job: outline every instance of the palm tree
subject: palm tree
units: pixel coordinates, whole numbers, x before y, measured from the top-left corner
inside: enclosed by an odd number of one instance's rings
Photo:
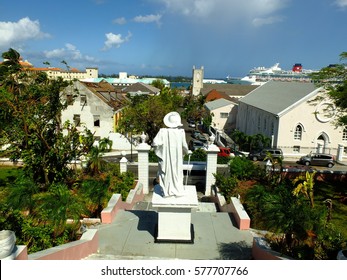
[[[7,202],[9,206],[13,209],[18,209],[23,211],[27,211],[30,215],[34,210],[37,205],[35,197],[40,191],[39,185],[29,178],[24,176],[17,179],[9,190],[9,194],[7,198]]]
[[[301,193],[302,193],[306,196],[305,197],[309,199],[311,207],[314,207],[314,186],[315,182],[314,178],[315,178],[316,171],[315,171],[311,173],[307,171],[306,170],[305,176],[300,176],[293,180],[294,187],[295,186],[296,186],[292,193],[296,196],[297,196]]]
[[[309,242],[317,229],[317,228],[321,226],[322,216],[324,213],[317,211],[308,205],[304,197],[302,196],[297,197],[293,196],[291,187],[282,183],[272,190],[263,192],[255,192],[252,200],[252,196],[248,197],[252,202],[259,213],[258,213],[257,217],[261,218],[267,230],[282,235],[282,242],[281,247],[282,253],[289,254],[293,253],[293,248],[300,244],[305,244],[305,240]]]
[[[106,152],[110,151],[112,147],[113,141],[108,138],[104,138],[99,141],[99,148],[101,152]]]
[[[109,192],[110,178],[108,177],[105,179],[100,178],[94,179],[95,178],[84,180],[80,189],[81,195],[87,204],[87,208],[92,212],[92,215],[99,217],[103,208],[106,206],[110,195]]]
[[[93,175],[99,174],[103,168],[105,164],[105,162],[102,158],[105,152],[109,151],[111,149],[112,145],[112,141],[108,138],[104,138],[99,141],[99,146],[92,146],[89,152],[88,157],[87,170]]]
[[[42,219],[46,223],[52,224],[54,228],[54,238],[65,232],[67,219],[72,219],[76,228],[80,222],[80,217],[87,211],[81,202],[80,198],[70,190],[67,185],[61,183],[57,183],[50,186],[47,192],[41,193],[39,199],[40,203],[38,207],[41,213],[35,217]]]

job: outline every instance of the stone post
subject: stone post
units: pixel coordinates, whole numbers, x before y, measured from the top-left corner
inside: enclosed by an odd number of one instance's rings
[[[121,153],[122,157],[120,161],[120,173],[124,173],[127,172],[127,165],[128,161],[126,157],[124,156],[126,155],[125,151],[122,151]]]
[[[213,174],[216,174],[217,170],[217,155],[219,151],[219,148],[214,144],[213,144],[215,139],[211,135],[207,152],[206,177],[206,180],[205,195],[208,196],[212,194],[211,189],[212,186],[215,182],[215,178]]]
[[[340,144],[338,144],[337,159],[336,157],[337,162],[341,162],[343,159],[344,149],[344,145]]]
[[[141,182],[143,186],[143,190],[144,194],[149,194],[149,152],[151,147],[145,142],[146,138],[146,134],[142,133],[141,138],[142,143],[139,144],[137,148],[138,154],[138,178],[140,184]]]

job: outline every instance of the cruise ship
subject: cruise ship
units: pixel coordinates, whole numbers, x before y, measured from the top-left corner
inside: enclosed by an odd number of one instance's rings
[[[301,63],[295,63],[291,70],[284,70],[279,67],[279,63],[277,63],[270,68],[262,67],[257,67],[250,70],[249,74],[241,79],[241,81],[246,82],[253,85],[261,85],[270,80],[285,81],[292,81],[311,82],[310,74],[316,71],[310,70],[303,69]]]

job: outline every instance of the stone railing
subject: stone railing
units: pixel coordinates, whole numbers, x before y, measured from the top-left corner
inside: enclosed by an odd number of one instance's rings
[[[288,260],[292,259],[275,251],[271,249],[270,245],[267,242],[265,238],[259,237],[253,237],[252,255],[255,260]]]
[[[80,260],[96,252],[99,246],[97,229],[88,229],[81,237],[80,239],[69,243],[54,247],[31,254],[28,257],[29,260]]]
[[[213,199],[216,204],[217,204],[219,209],[221,212],[225,212],[232,213],[235,220],[240,230],[248,230],[250,227],[250,218],[243,206],[238,198],[234,197],[231,197],[231,199],[230,203],[227,203],[225,197],[219,193],[218,189],[217,189]]]
[[[119,194],[113,194],[106,208],[102,210],[101,215],[101,221],[103,224],[107,224],[112,223],[116,215],[119,210],[128,210],[132,209],[135,204],[136,203],[142,200],[143,200],[144,196],[143,187],[142,183],[137,182],[137,184],[135,188],[129,192],[126,201],[122,201],[121,195]]]

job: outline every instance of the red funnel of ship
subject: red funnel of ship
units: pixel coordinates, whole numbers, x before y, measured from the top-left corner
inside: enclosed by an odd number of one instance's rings
[[[295,72],[302,72],[302,64],[298,63],[297,63],[293,65],[292,71]]]

